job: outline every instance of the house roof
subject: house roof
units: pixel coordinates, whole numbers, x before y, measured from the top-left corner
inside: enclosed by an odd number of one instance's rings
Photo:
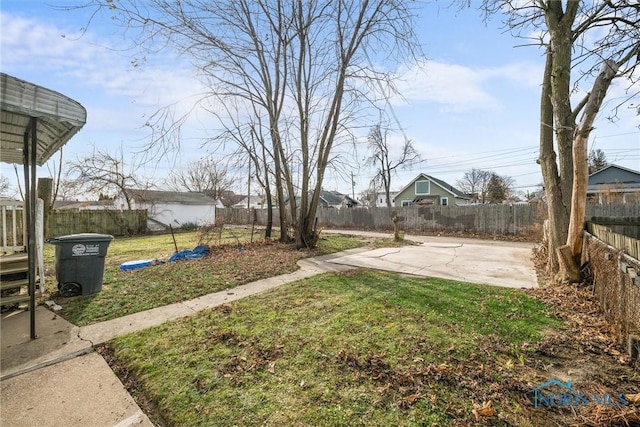
[[[266,204],[265,198],[261,196],[255,195],[251,195],[249,201],[250,205],[256,205],[265,203]],[[246,207],[247,205],[247,196],[238,196],[242,198],[237,202],[232,205],[232,207]]]
[[[640,183],[640,172],[638,171],[623,167],[613,164],[611,164],[589,175],[589,185],[621,183]],[[620,173],[621,179],[617,179],[614,181],[609,180],[605,181],[603,180],[599,180],[598,177],[600,175],[606,176],[606,174],[616,173],[616,172]],[[626,178],[621,178],[624,176]]]
[[[55,91],[22,80],[4,73],[0,73],[0,160],[5,163],[16,164],[24,164],[24,136],[36,118],[36,145],[35,156],[37,165],[42,165],[84,126],[87,116],[85,108],[77,102]]]
[[[103,199],[105,200],[81,201],[76,200],[74,201],[66,200],[54,201],[54,209],[71,209],[86,208],[92,206],[99,206],[114,207],[114,201],[109,199]]]
[[[412,185],[419,179],[427,179],[433,182],[440,187],[454,196],[458,198],[464,199],[468,199],[472,198],[469,195],[465,194],[444,181],[423,173],[421,173],[417,176],[398,192],[398,194],[402,193]]]
[[[354,204],[358,204],[358,202],[347,195],[340,193],[337,191],[330,191],[322,190],[320,194],[320,198],[329,205],[340,205],[345,200],[350,203]]]
[[[341,204],[344,199],[346,196],[336,191],[330,191],[322,190],[320,194],[320,198],[326,202],[327,204],[332,205]]]
[[[135,201],[149,202],[176,203],[183,204],[204,205],[215,204],[214,200],[203,193],[195,192],[185,192],[163,191],[150,190],[132,189],[128,189],[127,192]]]

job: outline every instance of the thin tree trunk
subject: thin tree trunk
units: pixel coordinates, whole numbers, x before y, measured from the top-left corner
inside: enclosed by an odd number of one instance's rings
[[[571,213],[566,244],[571,248],[572,255],[576,257],[581,253],[583,232],[586,210],[586,202],[588,178],[588,138],[594,122],[609,87],[619,68],[618,64],[612,61],[605,61],[601,70],[594,83],[592,91],[589,95],[580,123],[576,130],[573,147],[573,161],[574,165],[572,194]]]

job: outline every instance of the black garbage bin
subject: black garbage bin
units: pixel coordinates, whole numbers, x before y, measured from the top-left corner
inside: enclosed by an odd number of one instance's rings
[[[108,247],[114,236],[94,233],[83,233],[56,237],[48,239],[47,242],[55,245],[55,253],[56,259],[55,268],[60,294],[64,297],[94,294],[102,289],[104,270],[104,262]]]

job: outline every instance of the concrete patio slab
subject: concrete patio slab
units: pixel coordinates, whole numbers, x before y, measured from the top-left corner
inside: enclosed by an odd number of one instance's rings
[[[537,278],[532,259],[531,244],[512,244],[508,242],[480,242],[468,239],[455,239],[419,236],[406,236],[411,239],[417,237],[426,242],[416,246],[406,246],[395,248],[385,248],[341,256],[328,261],[332,263],[397,272],[422,276],[437,277],[474,283],[516,288],[531,288],[537,286]]]

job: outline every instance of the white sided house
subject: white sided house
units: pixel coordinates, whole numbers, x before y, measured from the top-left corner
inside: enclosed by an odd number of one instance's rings
[[[171,227],[179,228],[186,224],[193,224],[199,226],[215,223],[215,201],[203,193],[145,190],[131,189],[126,191],[130,198],[131,210],[147,210],[149,221],[149,228],[154,230]],[[114,204],[117,209],[128,209],[127,201],[122,193],[114,200]]]

